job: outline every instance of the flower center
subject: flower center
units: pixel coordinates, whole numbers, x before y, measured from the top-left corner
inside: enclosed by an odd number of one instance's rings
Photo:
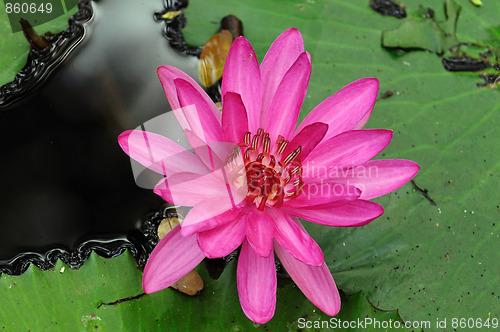
[[[265,206],[280,208],[285,200],[290,200],[300,195],[303,186],[302,175],[302,165],[298,158],[301,152],[301,146],[284,155],[290,142],[279,136],[273,145],[268,133],[260,129],[253,137],[250,132],[245,133],[243,142],[238,144],[225,160],[229,170],[229,181],[238,188],[238,194],[246,196],[245,201],[249,204],[255,204],[260,211],[264,210]]]

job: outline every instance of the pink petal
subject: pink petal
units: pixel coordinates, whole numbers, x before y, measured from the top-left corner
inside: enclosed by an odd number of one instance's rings
[[[312,177],[318,177],[325,178],[328,171],[333,167],[342,168],[340,167],[361,165],[374,157],[387,146],[392,138],[392,131],[380,129],[364,129],[366,130],[347,131],[320,143],[309,155],[305,162],[305,166],[303,169],[305,178]]]
[[[206,169],[200,162],[196,156],[166,137],[153,133],[137,130],[130,130],[122,133],[118,138],[119,145],[130,157],[145,166],[160,174],[169,175],[184,171],[189,172],[202,174],[206,173]]]
[[[234,40],[227,57],[224,69],[221,90],[221,95],[224,97],[227,92],[234,92],[240,95],[247,112],[248,120],[248,127],[251,132],[255,133],[259,127],[261,111],[261,85],[260,72],[257,58],[251,44],[243,37],[241,36]]]
[[[252,248],[247,241],[244,241],[242,247],[238,262],[237,271],[237,284],[240,302],[245,315],[250,319],[256,323],[261,324],[265,323],[273,317],[276,303],[276,295],[277,281],[274,258],[274,254],[267,257],[261,256],[254,252]]]
[[[195,87],[185,80],[179,78],[174,80],[180,105],[183,109],[184,114],[194,133],[210,145],[211,142],[219,142],[223,141],[222,130],[220,122],[213,113],[210,108],[209,104],[202,96]],[[187,108],[185,107],[195,105],[195,111],[186,112]]]
[[[278,87],[269,107],[266,122],[265,131],[269,132],[272,141],[276,141],[278,134],[286,138],[290,137],[296,126],[298,117],[307,89],[311,72],[311,62],[309,53],[303,52],[286,73]]]
[[[328,125],[321,123],[314,123],[304,128],[298,133],[292,139],[285,150],[284,149],[282,160],[288,156],[292,151],[296,149],[300,146],[301,148],[301,152],[299,156],[299,160],[305,160],[310,153],[322,140],[324,136],[328,130]]]
[[[358,130],[362,129],[369,119],[371,115],[372,111],[371,109],[370,111],[366,113],[364,117],[354,126],[353,130]]]
[[[174,83],[174,79],[180,78],[188,82],[195,88],[210,107],[211,111],[220,123],[221,119],[221,113],[217,107],[210,98],[200,86],[188,75],[183,72],[177,68],[170,66],[160,66],[157,71],[160,80],[164,89],[167,98],[173,110],[175,110],[181,107],[177,96],[177,92]]]
[[[417,174],[419,170],[419,164],[409,160],[390,159],[388,160],[372,160],[360,166],[344,170],[338,172],[339,176],[333,180],[339,183],[347,183],[357,187],[362,191],[360,199],[371,199],[392,192],[405,184]]]
[[[235,159],[231,159],[237,164],[240,165],[244,165],[244,161],[243,156],[239,145],[232,142],[214,142],[210,145],[210,149],[214,167],[216,173],[220,175],[220,170],[225,169],[228,174],[232,170],[232,166],[230,166],[225,162],[229,160],[228,157],[231,155]],[[229,179],[224,176],[219,179],[228,183]]]
[[[185,135],[188,141],[196,155],[205,167],[210,171],[220,173],[219,170],[226,168],[226,159],[238,145],[231,142],[211,142],[209,145],[190,130],[186,130]],[[243,161],[243,157],[240,154],[236,157],[238,161]],[[220,176],[221,181],[225,181],[225,176]]]
[[[288,214],[316,223],[336,227],[356,227],[365,225],[382,215],[384,211],[381,205],[373,202],[358,199],[352,202],[340,205],[336,202],[311,207],[295,208],[283,207],[282,209]]]
[[[306,126],[316,122],[322,122],[328,124],[329,129],[323,140],[326,140],[345,131],[354,129],[372,109],[378,93],[379,83],[376,78],[363,78],[349,84],[330,97],[326,99],[311,111],[307,117],[303,120],[297,130],[298,131],[302,130]]]
[[[273,221],[267,213],[267,211],[260,211],[254,208],[248,212],[247,219],[246,236],[249,243],[252,247],[255,252],[259,255],[265,257],[269,256],[272,252],[273,244],[273,238],[274,232]]]
[[[219,168],[223,167],[224,163],[213,150],[211,147],[220,143],[221,142],[212,142],[210,146],[202,139],[198,136],[191,130],[185,130],[184,135],[185,133],[186,138],[194,152],[206,169],[212,171]]]
[[[223,257],[228,255],[241,245],[245,237],[246,219],[246,215],[240,215],[232,221],[212,229],[198,233],[198,241],[200,248],[208,258],[216,258]]]
[[[177,119],[182,129],[186,132],[190,132],[194,133],[198,137],[203,138],[202,142],[206,145],[207,144],[201,123],[199,119],[198,112],[195,104],[183,107],[173,110],[173,112]]]
[[[163,179],[158,182],[154,189],[154,193],[160,196],[166,201],[174,205],[189,206],[193,206],[207,200],[207,197],[214,198],[218,197],[223,200],[227,193],[227,188],[225,184],[217,179],[213,174],[200,175],[194,173],[180,172]]]
[[[230,92],[227,92],[224,96],[222,118],[222,127],[225,141],[239,143],[244,141],[244,135],[248,130],[248,122],[247,113],[239,94]]]
[[[262,83],[262,120],[265,120],[267,116],[267,111],[277,89],[285,74],[297,59],[304,51],[303,39],[299,31],[294,28],[290,28],[277,37],[267,52],[260,66],[260,70]],[[264,127],[266,123],[261,123],[260,126]]]
[[[321,266],[313,266],[305,264],[298,260],[288,253],[288,251],[281,247],[279,243],[275,240],[274,244],[275,252],[288,273],[305,296],[318,308],[328,315],[334,316],[340,311],[340,297],[336,286],[332,276],[328,268],[324,262]]]
[[[181,233],[179,224],[167,234],[157,245],[151,254],[144,269],[143,280],[143,288],[146,293],[153,293],[168,287],[177,281],[197,266],[205,257],[203,253],[198,246],[197,240],[195,235],[184,237]]]
[[[315,183],[305,183],[302,189],[302,193],[296,198],[285,202],[283,206],[286,207],[297,208],[308,207],[336,202],[337,202],[341,205],[359,198],[362,193],[360,189],[348,182],[346,183],[340,183],[332,181],[327,182],[325,181]]]
[[[245,206],[245,203],[233,206],[227,204],[226,200],[214,199],[208,199],[192,208],[181,223],[182,229],[182,233],[185,237],[199,232],[209,230],[228,223],[235,220]]]
[[[280,245],[294,257],[305,264],[319,266],[324,263],[324,257],[321,249],[313,239],[305,232],[300,229],[295,222],[289,216],[278,209],[269,209],[269,214],[274,222],[274,238]]]

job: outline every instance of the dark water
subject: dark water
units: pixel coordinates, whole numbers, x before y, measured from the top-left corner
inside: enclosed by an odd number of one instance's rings
[[[3,126],[0,136],[1,161],[0,168],[0,199],[2,203],[0,211],[0,268],[8,266],[17,254],[32,252],[18,258],[17,262],[29,256],[43,257],[35,253],[56,253],[60,251],[85,251],[101,244],[104,249],[113,251],[114,241],[123,247],[138,245],[145,239],[139,229],[142,221],[151,216],[151,211],[157,210],[164,202],[150,190],[140,188],[135,184],[128,156],[117,145],[117,137],[122,131],[135,128],[145,121],[171,110],[156,74],[156,67],[166,64],[173,65],[182,69],[193,77],[198,74],[196,57],[186,57],[172,50],[163,34],[166,24],[153,20],[154,13],[162,10],[164,4],[161,0],[151,1],[123,0],[103,0],[92,3],[94,15],[85,25],[83,41],[76,47],[58,70],[28,101],[0,111],[0,122]]]

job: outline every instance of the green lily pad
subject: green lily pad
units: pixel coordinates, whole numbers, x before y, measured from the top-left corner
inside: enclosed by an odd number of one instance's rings
[[[415,181],[438,205],[434,206],[409,184],[397,191],[376,200],[387,210],[383,216],[365,227],[346,229],[330,228],[309,223],[305,225],[323,249],[328,264],[339,287],[348,293],[363,290],[370,301],[385,308],[398,308],[403,319],[435,322],[447,318],[447,330],[451,328],[451,318],[471,318],[478,319],[499,318],[498,302],[500,298],[500,235],[499,230],[500,202],[497,191],[500,185],[500,135],[497,129],[500,124],[500,100],[496,90],[476,87],[477,73],[453,73],[443,70],[440,58],[429,52],[409,52],[395,57],[381,46],[382,31],[395,29],[401,25],[401,20],[381,16],[370,9],[367,1],[320,0],[310,1],[252,1],[238,2],[217,0],[208,2],[192,1],[186,13],[188,23],[183,33],[191,44],[201,44],[218,28],[218,20],[231,12],[243,21],[246,35],[256,50],[257,57],[261,60],[272,41],[279,33],[292,26],[298,28],[304,36],[305,48],[311,53],[313,70],[307,96],[302,109],[302,119],[317,104],[346,84],[361,77],[374,76],[380,80],[380,95],[389,90],[394,92],[391,98],[378,99],[367,127],[394,129],[394,139],[378,158],[405,158],[418,162],[422,168]],[[498,38],[498,17],[500,2],[486,0],[480,8],[465,0],[456,0],[462,8],[456,27],[456,36],[458,40],[471,42]],[[408,12],[418,12],[419,6],[436,8],[436,0],[404,1]]]
[[[0,329],[11,331],[93,331],[97,330],[112,331],[186,331],[195,330],[218,331],[244,331],[255,328],[259,330],[281,330],[288,327],[289,330],[318,331],[317,325],[322,328],[340,326],[345,321],[358,323],[358,318],[365,324],[403,324],[396,311],[382,311],[372,306],[361,293],[343,297],[342,311],[332,320],[308,302],[290,279],[280,279],[278,283],[278,299],[276,317],[267,324],[261,325],[255,324],[246,318],[239,304],[236,283],[236,261],[231,262],[218,280],[210,280],[202,264],[198,269],[205,282],[205,288],[200,295],[192,297],[187,296],[171,289],[167,289],[153,294],[140,296],[142,272],[137,269],[134,259],[128,252],[112,259],[105,259],[93,253],[85,264],[78,270],[72,270],[59,260],[53,270],[42,271],[32,265],[22,276],[2,276],[0,286],[3,308],[0,312]],[[99,305],[104,302],[109,303],[128,297],[135,297],[127,301],[120,301],[113,305]],[[365,330],[361,328],[353,330]]]
[[[9,16],[3,9],[0,13],[0,44],[0,86],[6,83],[13,81],[16,74],[23,68],[26,63],[30,47],[21,30],[19,30],[17,24],[13,29]],[[38,14],[36,16],[43,19],[39,24],[35,24],[34,21],[30,21],[33,26],[38,25],[34,28],[37,33],[41,35],[47,32],[56,33],[62,31],[68,27],[68,18],[77,12],[74,1],[67,1],[66,5],[71,7],[67,7],[68,11],[63,13],[59,16],[52,16],[48,15]],[[51,21],[46,21],[49,17],[50,16]],[[60,5],[62,2],[56,2]],[[17,23],[17,15],[16,20]]]

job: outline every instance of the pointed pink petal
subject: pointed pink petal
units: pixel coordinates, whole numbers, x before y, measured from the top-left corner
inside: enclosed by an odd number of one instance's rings
[[[286,148],[283,153],[282,161],[287,156],[294,150],[301,146],[301,152],[299,156],[299,160],[305,160],[310,153],[322,140],[324,136],[328,130],[328,125],[318,122],[305,127],[299,132],[295,135]]]
[[[226,162],[230,155],[234,157],[233,162],[239,165],[244,165],[244,161],[243,156],[239,145],[232,142],[211,142],[210,149],[215,172],[220,176],[221,170],[226,169],[227,176],[232,169],[232,166],[229,166]],[[226,183],[230,182],[229,178],[223,176],[219,178]]]
[[[195,154],[198,158],[201,163],[205,166],[207,170],[211,171],[222,168],[224,164],[223,162],[208,144],[208,143],[198,136],[191,130],[185,130],[184,135],[185,133],[186,138]],[[212,142],[211,145],[216,145],[221,142]]]
[[[224,69],[221,90],[221,94],[224,98],[226,92],[234,92],[240,95],[247,112],[249,126],[248,124],[249,131],[255,133],[259,127],[261,111],[261,85],[260,72],[257,58],[253,49],[249,42],[244,37],[240,36],[234,40],[227,57]]]
[[[267,115],[267,111],[277,89],[285,74],[297,59],[304,51],[303,39],[298,29],[290,28],[277,37],[267,52],[260,66],[260,70],[262,83],[262,119],[265,121]],[[261,123],[259,126],[264,127],[265,123]]]
[[[271,140],[275,141],[279,134],[285,138],[290,137],[296,126],[298,117],[307,89],[311,72],[311,62],[309,53],[303,52],[286,73],[278,87],[276,92],[270,104],[267,115],[265,130],[270,133]]]
[[[340,183],[332,181],[329,182],[323,181],[316,183],[305,183],[302,189],[302,193],[296,198],[285,202],[283,206],[286,207],[297,208],[308,207],[336,202],[341,203],[338,205],[341,205],[359,198],[362,193],[362,191],[354,185],[348,182],[344,183]]]
[[[184,112],[188,122],[192,128],[203,128],[201,133],[193,130],[196,135],[201,138],[210,145],[211,142],[223,142],[222,129],[220,122],[212,112],[209,105],[195,87],[185,80],[179,78],[174,80],[180,105],[183,109],[188,106],[194,105],[197,112],[190,112],[187,114]],[[211,100],[210,103],[214,104]]]
[[[230,142],[211,142],[209,145],[190,130],[186,130],[185,135],[194,152],[204,166],[209,170],[213,172],[217,172],[226,167],[226,158],[232,153],[233,149],[237,147],[237,144]],[[236,157],[240,160],[243,160],[243,157]],[[221,181],[224,181],[224,177],[220,177]]]
[[[167,234],[157,245],[151,254],[144,269],[143,280],[143,288],[146,293],[153,293],[168,287],[181,278],[196,267],[205,257],[203,253],[198,246],[197,240],[195,235],[184,237],[181,233],[179,224]]]
[[[333,95],[326,99],[311,111],[307,117],[303,120],[297,130],[298,132],[308,125],[317,122],[322,122],[328,124],[329,129],[323,140],[326,140],[345,131],[354,129],[372,109],[375,102],[379,86],[379,81],[375,78],[364,78],[353,82],[343,88]]]
[[[261,324],[265,323],[273,317],[276,303],[276,295],[277,281],[274,258],[274,254],[267,257],[263,257],[254,252],[252,248],[247,241],[244,241],[242,247],[238,262],[237,271],[237,284],[240,302],[245,315],[250,319],[256,323]]]
[[[392,138],[392,131],[380,129],[364,129],[366,130],[347,131],[320,143],[309,155],[306,161],[303,169],[305,178],[312,177],[318,177],[325,178],[326,173],[333,167],[339,168],[347,166],[357,166],[363,164],[375,156],[387,146]]]
[[[194,133],[198,137],[203,138],[202,142],[206,145],[205,137],[196,106],[195,104],[179,108],[172,110],[177,119],[182,129],[186,132],[190,132]]]
[[[227,182],[222,174],[219,174],[222,169],[226,168],[226,158],[232,153],[235,148],[239,148],[237,144],[230,142],[211,142],[209,145],[191,131],[186,129],[185,135],[191,147],[203,165],[215,175],[220,175],[219,179],[224,182]],[[243,157],[239,153],[235,160],[243,162]]]
[[[273,238],[274,232],[273,221],[267,213],[267,211],[260,211],[254,208],[248,212],[247,219],[246,236],[249,243],[252,247],[255,252],[259,255],[265,257],[269,256],[272,252],[273,244]]]
[[[173,110],[175,110],[181,107],[177,96],[177,92],[174,83],[174,79],[180,78],[188,82],[199,92],[202,97],[210,107],[211,111],[220,123],[221,119],[221,113],[217,107],[210,98],[200,86],[189,76],[177,68],[170,66],[160,66],[157,71],[158,75],[163,87],[168,100]]]
[[[405,184],[417,174],[419,170],[419,164],[409,160],[390,159],[388,160],[373,160],[369,161],[363,165],[346,170],[339,171],[338,177],[332,180],[341,183],[348,183],[358,188],[362,191],[360,199],[371,199],[392,192]]]
[[[356,227],[365,225],[382,215],[384,211],[381,205],[373,202],[358,199],[352,202],[340,205],[336,202],[317,206],[298,208],[283,207],[282,209],[288,214],[316,223],[336,227]]]
[[[274,244],[275,252],[288,273],[305,296],[318,308],[328,315],[334,316],[340,311],[340,298],[337,287],[329,270],[325,263],[320,266],[313,266],[305,264],[298,260],[288,253],[288,251],[281,247],[279,243],[275,240]]]
[[[206,200],[197,205],[190,210],[184,219],[181,224],[182,228],[182,234],[186,236],[203,231],[209,230],[228,223],[235,220],[245,206],[245,203],[233,206],[227,204],[226,202],[219,199],[212,199],[210,200]]]
[[[203,174],[207,171],[203,166],[195,155],[185,149],[169,139],[160,135],[148,132],[137,130],[130,130],[122,133],[118,138],[119,145],[131,158],[154,171],[165,175],[169,175],[184,171]]]
[[[248,130],[248,122],[247,113],[239,94],[231,92],[226,92],[223,102],[222,123],[222,127],[225,141],[237,143],[243,142],[244,135]]]
[[[280,245],[294,257],[305,264],[319,266],[324,263],[324,257],[321,249],[313,239],[305,232],[301,230],[293,220],[289,216],[278,209],[269,209],[269,214],[274,222],[274,238]]]
[[[214,169],[212,153],[207,143],[192,131],[188,129],[185,129],[185,136],[193,151],[198,158],[201,163],[205,166],[207,170],[212,170]]]
[[[228,255],[241,245],[245,237],[246,219],[246,215],[240,215],[232,221],[212,229],[198,233],[198,241],[200,248],[208,258],[216,258],[223,257]]]
[[[226,184],[220,181],[212,174],[201,175],[193,173],[180,172],[163,179],[158,182],[154,189],[154,192],[168,202],[175,205],[188,206],[193,206],[207,200],[207,196],[213,199],[218,198],[223,199],[227,194],[227,189]]]
[[[364,117],[354,126],[353,130],[358,130],[362,129],[369,119],[371,115],[372,111],[371,109],[370,111],[366,113]]]

